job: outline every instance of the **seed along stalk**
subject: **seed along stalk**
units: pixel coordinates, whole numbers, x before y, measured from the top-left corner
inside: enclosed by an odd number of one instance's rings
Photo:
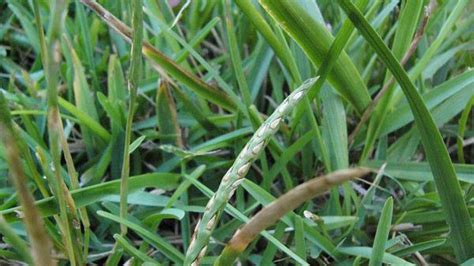
[[[207,244],[225,206],[235,191],[243,181],[243,179],[249,170],[252,163],[258,157],[270,138],[275,134],[283,120],[304,97],[309,88],[316,82],[317,78],[313,78],[306,81],[297,89],[292,92],[277,108],[274,112],[260,127],[245,146],[238,156],[231,167],[227,172],[222,179],[218,189],[208,202],[203,215],[200,221],[196,226],[194,234],[186,254],[185,265],[195,264],[199,264],[200,259],[204,256],[207,248]]]

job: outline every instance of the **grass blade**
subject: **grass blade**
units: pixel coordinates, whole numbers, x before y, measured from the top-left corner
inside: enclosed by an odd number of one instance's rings
[[[469,114],[471,110],[471,109],[474,105],[474,94],[470,99],[463,112],[462,113],[461,117],[459,120],[459,125],[457,141],[457,156],[461,163],[465,163],[464,153],[463,149],[465,148],[463,146],[464,140],[463,140],[467,123]]]
[[[101,211],[96,212],[98,215],[119,223],[131,229],[139,234],[143,237],[147,239],[150,243],[163,252],[163,254],[169,258],[177,264],[182,264],[184,259],[184,255],[165,240],[140,225],[129,220],[124,220],[117,216],[107,212]]]
[[[158,127],[161,137],[161,144],[170,144],[175,145],[180,148],[184,147],[182,140],[181,131],[178,123],[177,116],[176,106],[170,91],[169,84],[165,82],[160,84],[157,94],[156,108]]]
[[[128,240],[116,233],[113,237],[117,242],[121,246],[129,253],[134,257],[139,259],[143,262],[146,262],[151,263],[154,265],[160,265],[160,264],[148,256],[148,255],[137,249],[131,244],[130,244]]]
[[[291,74],[293,78],[295,83],[300,83],[302,80],[294,59],[291,55],[288,45],[284,40],[280,40],[265,20],[262,15],[258,12],[256,8],[250,0],[236,0],[235,3],[257,29],[262,36],[266,39],[268,43],[272,48],[275,53],[285,66]]]
[[[372,248],[368,247],[342,247],[338,249],[343,253],[354,256],[358,256],[369,259],[373,251]],[[398,257],[388,253],[384,253],[382,261],[387,264],[390,265],[416,265]]]
[[[382,210],[382,211],[377,228],[371,256],[369,263],[369,266],[377,266],[382,265],[383,258],[385,250],[385,245],[390,232],[393,210],[393,198],[389,197],[386,201]]]

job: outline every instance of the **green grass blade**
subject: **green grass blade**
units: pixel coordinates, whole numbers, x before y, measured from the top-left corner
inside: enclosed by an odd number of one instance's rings
[[[459,125],[457,141],[457,156],[461,163],[465,163],[464,153],[463,149],[465,148],[463,146],[464,140],[463,140],[467,123],[468,121],[468,117],[471,110],[474,105],[474,94],[470,99],[463,112],[462,113],[461,117],[459,120]]]
[[[433,112],[433,110],[451,99],[453,99],[464,91],[470,91],[474,85],[474,70],[467,70],[467,71],[441,84],[422,95],[423,99],[426,103],[427,107]],[[413,121],[414,117],[413,113],[412,113],[408,102],[404,101],[399,104],[391,113],[387,115],[387,118],[383,124],[380,135],[382,136],[393,132]],[[452,110],[457,110],[461,111],[464,106],[452,105]]]
[[[127,208],[128,190],[128,182],[130,171],[130,144],[132,137],[132,127],[136,104],[139,83],[141,76],[142,63],[141,52],[143,40],[143,0],[137,0],[132,2],[132,25],[133,29],[131,40],[132,40],[131,51],[131,61],[129,71],[128,83],[129,97],[129,102],[124,141],[123,152],[123,157],[121,171],[120,209],[120,218],[126,220],[128,212]],[[127,231],[127,227],[121,223],[121,235],[126,235]]]
[[[401,257],[408,256],[416,252],[420,252],[425,250],[439,246],[445,243],[447,241],[444,239],[436,239],[434,240],[429,240],[424,242],[418,243],[416,243],[411,246],[404,248],[401,249],[394,252],[394,255]]]
[[[385,249],[385,245],[390,232],[391,225],[392,221],[393,207],[393,198],[389,197],[386,201],[383,208],[378,224],[374,242],[371,256],[369,266],[381,266],[382,264]]]
[[[456,4],[445,23],[443,25],[439,33],[436,37],[420,60],[417,61],[417,63],[411,71],[409,77],[415,79],[421,74],[428,65],[433,56],[434,56],[447,37],[451,30],[454,26],[459,17],[466,8],[466,6],[471,2],[468,0],[458,0]]]
[[[40,41],[38,37],[37,32],[38,25],[33,25],[32,20],[33,22],[33,16],[20,2],[16,1],[8,0],[8,8],[13,11],[13,12],[18,19],[22,27],[25,31],[25,36],[29,39],[29,43],[34,49],[36,53],[40,53]]]
[[[338,59],[348,42],[349,44],[350,37],[354,35],[354,27],[348,18],[343,23],[341,28],[338,32],[327,53],[321,66],[318,70],[318,74],[320,75],[320,78],[314,86],[308,93],[308,97],[311,101],[317,95],[322,87],[331,71],[337,62]],[[297,107],[295,116],[292,121],[292,125],[297,125],[302,117],[304,111],[301,107]],[[365,8],[368,3],[368,0],[360,0],[355,4],[362,9]]]
[[[226,5],[226,16],[225,20],[227,40],[228,42],[230,55],[235,76],[237,80],[241,96],[246,107],[250,106],[252,102],[248,83],[243,70],[242,66],[242,62],[237,40],[235,30],[234,24],[232,20],[230,4],[228,2]]]
[[[110,133],[95,120],[85,113],[81,111],[75,106],[71,103],[60,97],[58,97],[58,101],[59,105],[78,119],[81,124],[82,124],[90,130],[96,135],[105,141],[109,141],[111,137]]]
[[[325,27],[311,17],[299,4],[289,1],[281,1],[261,0],[260,2],[265,9],[302,48],[315,66],[320,67],[330,48],[331,43],[334,39]],[[331,84],[348,102],[352,104],[357,111],[361,114],[370,101],[370,97],[367,90],[357,70],[345,52],[342,52],[336,62],[332,70],[329,74],[328,79]]]
[[[394,56],[400,61],[409,47],[415,32],[421,12],[422,5],[422,1],[406,1],[401,11],[397,26],[392,49]],[[394,85],[391,85],[388,89],[386,94],[381,98],[371,118],[366,137],[362,158],[363,161],[368,157],[379,134],[381,127],[392,104],[393,89]],[[387,71],[384,81],[384,85],[388,83],[391,77],[390,73]]]
[[[456,256],[459,262],[464,261],[474,256],[474,234],[462,193],[454,168],[440,133],[420,95],[406,73],[382,40],[356,7],[349,0],[339,0],[338,2],[364,37],[374,49],[390,70],[399,83],[402,89],[405,94],[414,115],[416,124],[421,136],[424,149],[432,170],[436,185],[444,210],[447,215],[447,221],[451,231],[450,235],[453,240],[453,245]]]
[[[347,129],[346,116],[342,100],[338,95],[328,89],[322,90],[322,101],[324,118],[323,123],[323,136],[329,151],[331,165],[331,169],[336,170],[348,168],[349,164],[349,156],[347,138]]]

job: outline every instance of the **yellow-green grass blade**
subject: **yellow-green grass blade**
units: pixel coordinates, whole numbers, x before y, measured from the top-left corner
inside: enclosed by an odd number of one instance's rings
[[[67,46],[71,55],[74,72],[73,88],[76,108],[82,112],[86,114],[95,121],[98,121],[98,116],[97,111],[95,105],[95,98],[92,93],[86,80],[84,68],[75,50],[70,42],[67,38],[64,38],[67,44]],[[93,156],[94,152],[94,147],[96,147],[95,141],[92,132],[85,126],[81,123],[80,125],[82,137],[86,146],[86,150],[89,156]]]
[[[85,113],[81,111],[73,104],[60,97],[58,97],[58,102],[60,106],[77,118],[78,121],[90,130],[99,137],[105,141],[109,141],[111,137],[110,133],[95,120]]]
[[[339,0],[338,2],[347,15],[390,70],[400,85],[409,103],[413,113],[417,127],[420,133],[425,152],[431,168],[443,208],[447,215],[447,221],[450,228],[450,237],[452,237],[453,248],[458,261],[462,262],[474,256],[474,234],[471,223],[470,218],[455,171],[442,137],[432,117],[420,95],[404,70],[380,37],[370,25],[357,8],[349,0]]]

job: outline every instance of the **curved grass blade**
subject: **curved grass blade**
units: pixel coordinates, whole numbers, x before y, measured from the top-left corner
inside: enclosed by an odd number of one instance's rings
[[[456,173],[440,133],[434,122],[432,117],[420,95],[406,73],[382,40],[356,7],[348,0],[338,0],[339,4],[364,37],[374,49],[390,70],[400,85],[409,103],[414,116],[416,124],[421,136],[424,149],[432,170],[435,182],[441,201],[443,208],[447,215],[447,221],[451,231],[450,235],[453,241],[453,247],[458,261],[462,262],[474,256],[474,234],[468,211],[464,201],[461,188],[457,178]]]
[[[255,238],[259,233],[276,222],[284,216],[306,201],[311,199],[334,186],[338,185],[350,179],[360,177],[370,172],[368,169],[356,168],[337,171],[327,175],[315,178],[296,187],[277,199],[257,213],[252,219],[236,232],[217,260],[215,265],[231,265],[240,253],[242,253],[245,249]]]
[[[289,212],[288,214],[281,218],[281,221],[290,227],[293,227],[294,225],[293,221],[297,219],[303,219],[306,237],[309,241],[315,245],[320,248],[329,255],[337,260],[341,257],[337,250],[336,246],[327,238],[317,231],[307,220],[293,212]],[[245,180],[242,185],[245,190],[259,203],[264,206],[270,204],[277,199],[274,197],[264,189],[258,185],[254,183],[249,180]]]
[[[97,214],[102,217],[106,218],[119,223],[131,229],[136,232],[157,248],[167,257],[175,263],[179,265],[183,263],[184,255],[178,250],[170,244],[164,239],[158,236],[140,225],[129,220],[125,220],[117,216],[107,212],[102,211],[98,211]]]
[[[60,97],[58,97],[58,102],[60,106],[77,118],[78,121],[90,130],[96,135],[105,141],[110,141],[111,137],[110,133],[96,121],[85,113],[81,111],[75,106],[71,103]]]

